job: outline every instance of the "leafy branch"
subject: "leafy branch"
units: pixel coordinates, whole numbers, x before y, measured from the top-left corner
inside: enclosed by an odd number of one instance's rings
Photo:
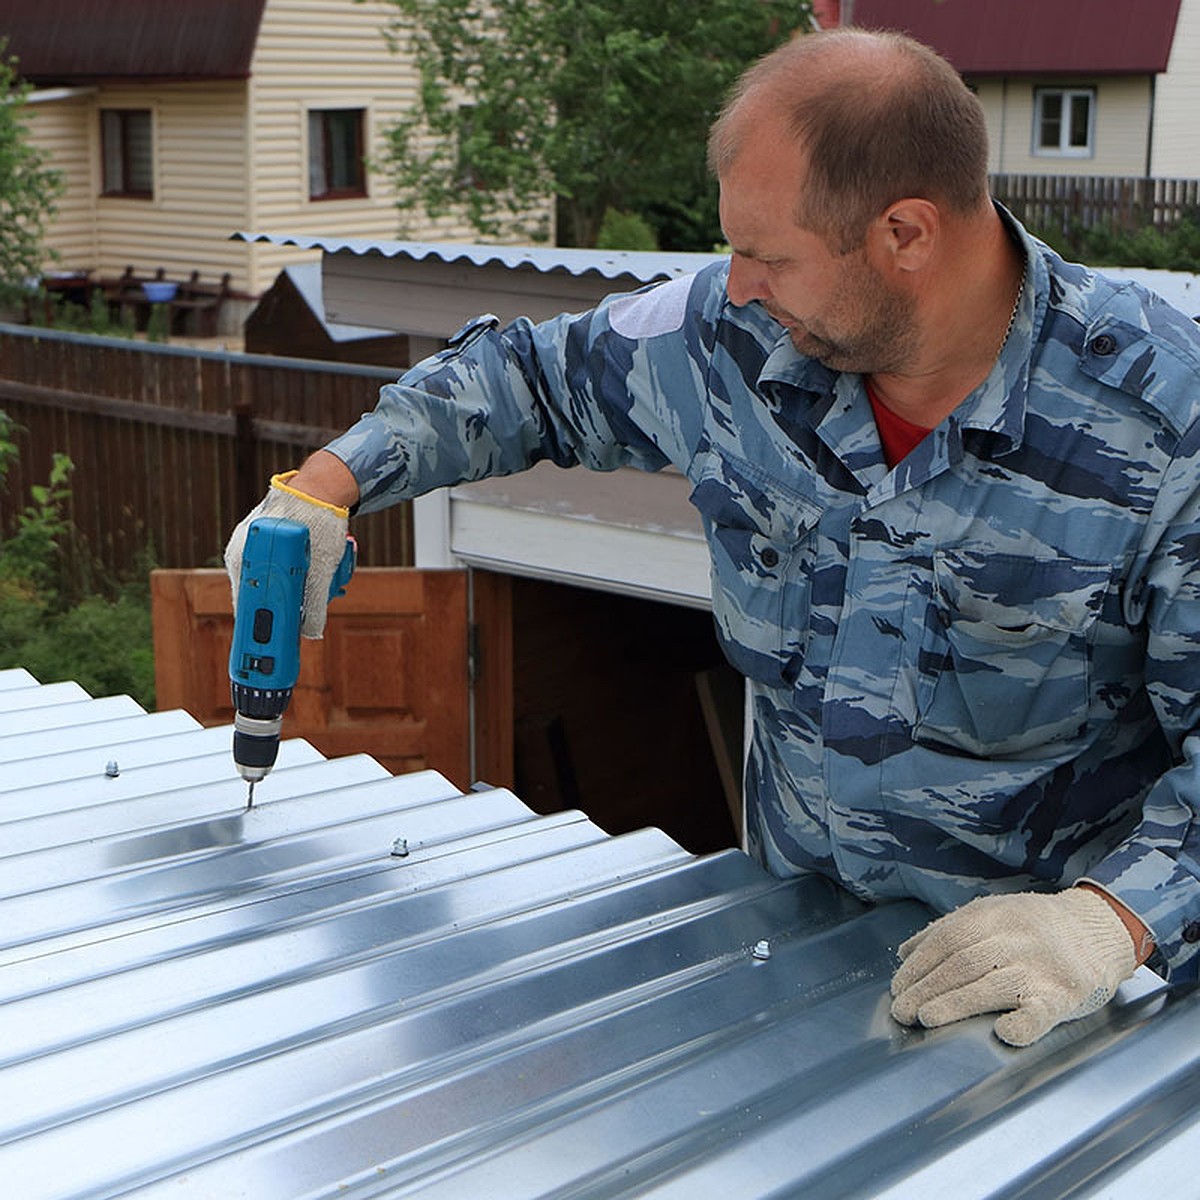
[[[537,239],[547,237],[553,200],[560,244],[592,246],[609,209],[639,213],[660,228],[691,226],[692,249],[708,249],[717,237],[715,189],[704,164],[707,130],[730,85],[749,62],[807,24],[808,5],[772,0],[698,0],[686,5],[647,0],[390,0],[398,12],[385,31],[393,51],[411,55],[421,81],[410,113],[389,131],[382,164],[394,179],[401,213],[464,214],[482,235],[513,233]]]

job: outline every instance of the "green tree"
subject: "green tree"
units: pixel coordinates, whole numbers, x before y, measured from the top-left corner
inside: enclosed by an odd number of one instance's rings
[[[63,188],[62,175],[46,166],[46,154],[29,143],[24,111],[30,86],[17,75],[17,60],[7,54],[7,39],[0,38],[0,303],[18,299],[29,281],[40,275],[45,257],[43,242],[46,227],[55,211],[55,203]]]
[[[748,63],[809,23],[808,0],[692,0],[687,4],[641,0],[389,0],[398,11],[385,32],[393,49],[412,54],[422,81],[411,115],[390,129],[383,161],[396,185],[401,211],[422,210],[434,216],[462,210],[482,235],[496,235],[505,227],[540,240],[549,234],[544,225],[530,220],[531,198],[556,197],[559,244],[593,247],[607,210],[642,215],[670,248],[707,249],[719,238],[714,187],[705,166],[706,132],[732,82]]]

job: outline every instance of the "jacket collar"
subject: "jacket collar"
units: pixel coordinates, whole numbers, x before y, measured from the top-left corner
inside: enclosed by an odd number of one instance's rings
[[[1030,365],[1034,345],[1045,318],[1050,292],[1049,271],[1038,244],[1008,210],[995,201],[996,210],[1026,260],[1026,274],[1013,325],[989,376],[942,422],[955,428],[955,441],[965,429],[993,435],[993,454],[1002,454],[1020,446],[1023,436]],[[817,402],[817,398],[841,398],[845,415],[858,425],[870,414],[861,376],[839,373],[796,351],[785,331],[771,348],[758,376],[759,390],[770,394],[776,385],[810,394],[813,423],[830,427],[831,406]],[[861,454],[860,438],[844,439],[851,429],[840,429],[837,449],[843,454],[852,447]],[[844,404],[856,395],[861,402],[844,409]]]

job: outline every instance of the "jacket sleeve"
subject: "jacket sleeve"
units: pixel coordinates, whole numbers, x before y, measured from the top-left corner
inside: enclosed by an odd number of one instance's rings
[[[1154,504],[1145,565],[1128,601],[1146,628],[1145,684],[1176,765],[1162,775],[1147,794],[1140,823],[1131,837],[1086,874],[1136,912],[1152,931],[1158,948],[1150,965],[1178,980],[1196,980],[1200,961],[1200,604],[1200,425],[1185,433]]]
[[[670,463],[685,467],[700,440],[714,325],[724,300],[724,265],[635,293],[609,297],[593,310],[536,324],[522,318],[502,329],[495,317],[482,317],[466,325],[443,350],[382,389],[375,409],[326,448],[344,461],[360,483],[360,512],[369,512],[446,485],[518,472],[540,461],[607,471],[626,466],[655,471]]]

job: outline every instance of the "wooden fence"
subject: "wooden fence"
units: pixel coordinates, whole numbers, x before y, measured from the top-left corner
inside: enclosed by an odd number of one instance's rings
[[[1107,226],[1129,232],[1148,225],[1166,231],[1185,218],[1200,215],[1200,178],[1179,179],[1131,177],[995,174],[991,176],[992,193],[1033,231],[1052,231],[1069,235],[1075,229]]]
[[[264,493],[271,474],[293,466],[372,407],[381,384],[396,378],[389,369],[199,350],[0,323],[0,408],[15,424],[19,455],[0,490],[0,533],[10,533],[30,496],[30,486],[46,483],[55,451],[73,460],[71,515],[92,553],[109,571],[128,572],[149,552],[155,565],[178,568],[219,565],[222,548],[233,525]],[[374,566],[406,566],[413,562],[410,506],[401,504],[371,519],[360,533],[360,562]]]

